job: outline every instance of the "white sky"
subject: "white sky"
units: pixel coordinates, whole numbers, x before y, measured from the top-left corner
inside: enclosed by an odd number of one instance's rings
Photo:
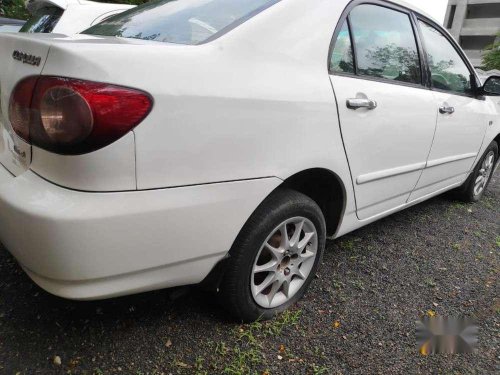
[[[403,0],[421,9],[433,17],[443,25],[447,7],[448,0]]]

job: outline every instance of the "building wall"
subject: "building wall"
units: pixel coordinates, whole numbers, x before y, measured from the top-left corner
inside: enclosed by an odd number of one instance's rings
[[[467,54],[473,65],[477,67],[481,67],[481,62],[482,52],[487,45],[492,44],[500,31],[500,0],[449,0],[445,21],[444,25],[453,36],[460,44]]]

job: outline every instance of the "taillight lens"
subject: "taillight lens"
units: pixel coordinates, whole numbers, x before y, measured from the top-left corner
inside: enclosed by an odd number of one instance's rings
[[[13,91],[10,104],[10,119],[15,132],[22,138],[36,146],[56,153],[72,155],[91,152],[109,145],[120,138],[140,123],[150,112],[152,105],[152,98],[147,94],[138,90],[102,83],[58,77],[43,77],[29,77],[20,82]]]
[[[29,125],[31,121],[31,117],[32,113],[31,108],[31,102],[35,86],[37,82],[37,77],[31,77],[21,81],[15,88],[12,94],[9,106],[9,115],[11,124],[16,134],[29,143]]]

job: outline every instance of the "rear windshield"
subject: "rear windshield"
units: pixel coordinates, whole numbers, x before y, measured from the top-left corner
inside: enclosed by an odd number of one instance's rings
[[[27,21],[21,29],[20,32],[35,33],[51,33],[57,24],[62,15],[64,10],[54,7],[45,7],[39,9],[35,11],[31,18]]]
[[[203,43],[214,39],[280,0],[160,0],[150,2],[110,18],[98,24],[83,32],[85,34],[131,38],[163,42],[194,45]]]

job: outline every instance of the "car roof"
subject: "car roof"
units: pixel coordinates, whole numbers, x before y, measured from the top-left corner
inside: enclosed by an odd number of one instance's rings
[[[392,3],[412,10],[439,24],[441,24],[440,22],[417,6],[413,5],[415,4],[410,4],[405,1],[401,0],[387,0],[388,3]]]
[[[23,24],[27,21],[22,20],[7,18],[0,17],[0,25],[25,25]]]
[[[133,5],[128,4],[106,3],[84,0],[29,0],[26,5],[26,7],[30,13],[32,13],[37,10],[44,7],[49,7],[51,6],[60,8],[65,10],[71,5],[78,5],[87,6],[91,5],[103,7],[113,7],[123,9],[134,7]]]

